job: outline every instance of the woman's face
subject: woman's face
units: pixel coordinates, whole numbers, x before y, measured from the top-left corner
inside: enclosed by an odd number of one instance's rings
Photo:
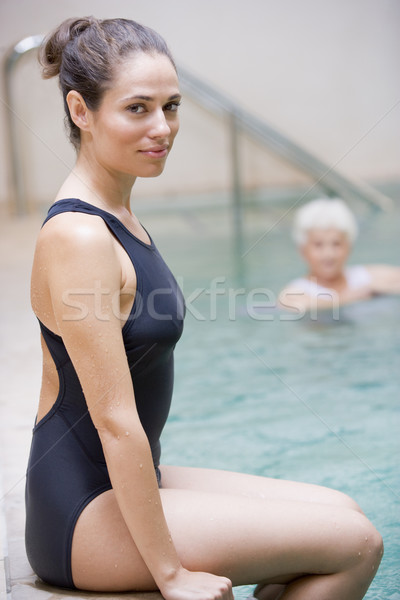
[[[309,266],[311,274],[322,279],[329,280],[341,275],[350,252],[351,247],[347,234],[334,228],[328,229],[313,229],[309,231],[306,242],[301,249],[304,258]]]
[[[109,172],[137,177],[156,177],[163,171],[167,157],[170,151],[179,128],[178,107],[181,97],[179,91],[177,74],[168,57],[161,54],[139,53],[127,58],[118,66],[112,85],[104,94],[100,107],[97,111],[89,111],[89,125],[86,138],[90,144],[90,152],[98,163]]]

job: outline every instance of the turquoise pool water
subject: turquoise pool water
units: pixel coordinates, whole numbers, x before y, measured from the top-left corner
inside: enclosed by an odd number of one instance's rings
[[[181,282],[189,305],[183,337],[176,350],[176,385],[173,407],[163,438],[163,462],[235,470],[326,485],[342,490],[355,498],[383,535],[385,543],[385,555],[380,570],[367,595],[367,600],[400,600],[400,356],[399,319],[400,297],[378,298],[342,309],[339,316],[319,315],[315,318],[290,319],[272,307],[274,297],[285,282],[302,272],[303,267],[290,240],[290,217],[279,220],[284,211],[278,207],[254,210],[245,215],[245,234],[241,270],[235,262],[230,230],[230,216],[223,211],[142,218],[150,230],[155,223],[155,240]],[[351,262],[399,262],[400,216],[398,210],[388,214],[362,211],[361,232]],[[252,588],[237,588],[236,598],[245,598]],[[253,311],[260,302],[269,306]]]

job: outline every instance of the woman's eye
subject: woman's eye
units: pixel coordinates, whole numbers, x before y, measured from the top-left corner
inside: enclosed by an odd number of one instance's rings
[[[145,109],[143,105],[136,104],[132,105],[131,105],[126,109],[133,113],[138,114],[142,113]]]
[[[172,112],[176,112],[181,103],[181,101],[174,101],[176,102],[167,103],[169,104],[165,105],[164,110],[166,110]]]

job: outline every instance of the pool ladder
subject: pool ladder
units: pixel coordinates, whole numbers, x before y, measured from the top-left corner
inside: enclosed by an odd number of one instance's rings
[[[335,168],[320,160],[290,139],[244,109],[225,95],[190,73],[180,66],[178,70],[182,91],[194,101],[214,114],[227,117],[230,129],[232,205],[235,231],[241,239],[242,215],[244,200],[244,188],[241,176],[241,164],[239,148],[239,136],[242,132],[313,178],[328,196],[338,196],[346,200],[360,199],[382,209],[391,208],[392,200],[366,183],[356,182],[340,174]],[[25,214],[27,210],[24,191],[24,179],[21,154],[16,133],[16,118],[11,88],[12,76],[21,57],[38,48],[43,40],[43,35],[34,35],[23,39],[8,51],[4,66],[5,102],[8,113],[6,133],[10,155],[12,204],[16,213],[20,215]]]

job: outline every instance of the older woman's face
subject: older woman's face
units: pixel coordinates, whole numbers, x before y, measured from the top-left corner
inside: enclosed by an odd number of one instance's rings
[[[309,231],[307,239],[301,250],[304,258],[309,265],[310,271],[314,276],[329,280],[341,275],[350,252],[351,246],[347,234],[334,228],[328,229],[313,229]]]
[[[139,53],[126,58],[117,69],[112,86],[105,92],[99,109],[91,113],[90,134],[90,148],[94,159],[108,171],[135,177],[153,177],[161,174],[179,128],[179,121],[177,111],[181,97],[179,91],[177,75],[168,57],[158,54]]]

